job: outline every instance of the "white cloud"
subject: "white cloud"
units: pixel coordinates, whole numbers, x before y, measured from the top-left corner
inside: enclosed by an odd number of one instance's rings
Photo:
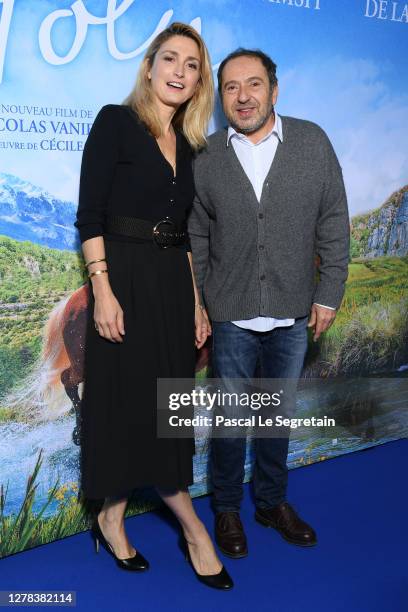
[[[336,57],[295,67],[285,72],[280,79],[280,98],[278,106],[279,112],[315,121],[325,129],[333,143],[342,166],[348,195],[351,214],[367,211],[380,205],[392,192],[408,182],[408,95],[395,92],[385,81],[392,69],[388,64],[379,65],[369,60]]]
[[[374,208],[379,205],[396,189],[408,182],[408,94],[393,90],[389,84],[394,79],[399,82],[393,66],[387,63],[379,64],[364,58],[325,57],[317,53],[316,58],[283,71],[279,76],[281,92],[278,107],[279,112],[316,121],[326,130],[334,145],[342,165],[352,214]],[[42,3],[43,13],[37,16],[35,9],[18,12],[18,29],[10,36],[6,65],[8,77],[2,85],[2,103],[43,104],[50,106],[87,107],[97,110],[102,104],[121,101],[132,88],[141,57],[128,61],[115,61],[108,55],[105,28],[94,27],[89,29],[87,42],[75,61],[63,67],[49,66],[40,55],[37,36],[39,24],[47,12]],[[27,179],[60,197],[75,201],[79,173],[80,153],[37,153],[2,151],[2,170],[19,175],[25,173]],[[193,12],[190,0],[180,1],[162,8],[175,8],[174,19],[188,20],[201,16],[204,37],[209,48],[213,63],[219,62],[224,56],[241,44],[250,47],[257,46],[257,30],[246,23],[219,19],[214,14],[219,5],[234,4],[233,0],[197,0]],[[140,22],[149,22],[149,33],[156,25],[162,9],[148,16],[136,2],[132,19],[121,21],[123,50],[133,48],[141,43]],[[48,8],[56,6],[53,0]]]
[[[211,56],[211,60],[213,64],[220,62],[226,55],[239,46],[238,34],[237,30],[219,19],[211,18],[205,20],[202,33]]]

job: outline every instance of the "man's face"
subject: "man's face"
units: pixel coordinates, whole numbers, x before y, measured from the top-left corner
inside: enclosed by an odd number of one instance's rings
[[[277,98],[278,90],[277,85],[271,90],[267,72],[260,59],[255,57],[241,56],[227,62],[222,73],[222,100],[224,113],[232,127],[238,132],[250,134],[259,130],[265,125],[272,113]]]

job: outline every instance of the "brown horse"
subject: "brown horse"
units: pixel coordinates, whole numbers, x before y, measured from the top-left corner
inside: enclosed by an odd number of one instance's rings
[[[62,383],[66,393],[72,403],[76,418],[76,426],[73,432],[73,439],[76,445],[80,442],[80,408],[79,385],[84,379],[84,353],[89,292],[89,287],[86,283],[78,289],[70,296],[63,309],[51,312],[46,328],[43,355],[47,361],[50,355],[54,355],[54,372],[49,384],[54,385]]]
[[[79,395],[79,386],[84,380],[84,354],[87,314],[89,295],[89,287],[87,283],[78,289],[66,300],[55,308],[50,314],[45,329],[42,362],[48,364],[49,373],[46,377],[46,383],[50,389],[56,388],[62,384],[66,394],[71,401],[76,419],[76,424],[72,436],[75,444],[79,444],[80,438],[80,421],[81,399]],[[209,349],[207,345],[197,353],[196,372],[200,371],[208,364],[209,354]]]

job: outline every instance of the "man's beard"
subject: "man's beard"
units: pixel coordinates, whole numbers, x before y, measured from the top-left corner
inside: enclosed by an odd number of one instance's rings
[[[245,125],[243,126],[234,121],[233,117],[226,114],[226,116],[230,124],[237,132],[245,134],[249,134],[254,132],[262,128],[267,122],[269,118],[274,111],[274,106],[271,100],[264,114],[259,117],[256,121],[257,122],[250,125]]]

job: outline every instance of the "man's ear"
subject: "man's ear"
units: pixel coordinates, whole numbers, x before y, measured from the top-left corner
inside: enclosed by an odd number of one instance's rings
[[[274,107],[276,103],[278,98],[279,93],[279,89],[278,84],[276,84],[273,89],[272,94],[272,103]]]

